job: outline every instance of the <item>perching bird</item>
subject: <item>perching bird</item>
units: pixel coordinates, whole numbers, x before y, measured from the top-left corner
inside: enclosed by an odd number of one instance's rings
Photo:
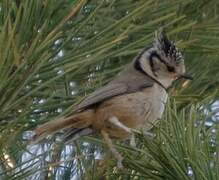
[[[35,140],[39,140],[49,135],[61,130],[68,130],[69,136],[74,139],[83,135],[88,135],[94,133],[100,133],[116,158],[119,167],[122,167],[122,157],[114,147],[110,138],[126,139],[131,137],[132,131],[131,129],[137,129],[142,128],[146,131],[151,129],[157,120],[161,118],[168,97],[167,90],[176,79],[181,78],[191,79],[185,73],[185,69],[184,60],[180,51],[176,47],[174,43],[169,41],[163,30],[155,33],[155,39],[153,45],[149,48],[145,49],[137,55],[131,64],[130,64],[110,82],[98,90],[91,94],[80,103],[76,107],[74,111],[70,116],[51,121],[40,126],[35,131]]]

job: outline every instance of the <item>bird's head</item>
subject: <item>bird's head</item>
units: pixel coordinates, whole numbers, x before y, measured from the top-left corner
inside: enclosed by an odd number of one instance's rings
[[[181,78],[192,79],[191,76],[185,74],[185,70],[184,59],[181,52],[177,48],[174,43],[169,40],[163,30],[160,30],[155,32],[155,37],[153,45],[151,48],[145,50],[141,57],[139,59],[142,70],[160,82],[166,87],[170,86],[174,80]]]

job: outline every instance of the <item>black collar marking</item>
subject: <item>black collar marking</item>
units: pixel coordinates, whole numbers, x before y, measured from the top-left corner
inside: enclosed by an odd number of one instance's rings
[[[157,83],[158,84],[167,91],[167,88],[160,82],[153,77],[151,76],[143,70],[140,64],[140,60],[139,62],[141,56],[144,54],[142,52],[141,55],[140,53],[138,57],[137,55],[135,62],[134,63],[134,68],[141,73],[147,76]],[[153,69],[153,66],[154,65],[151,66],[151,62],[153,65],[153,60],[150,60],[150,64],[151,68]],[[159,59],[159,55],[156,53],[158,55],[158,59]]]

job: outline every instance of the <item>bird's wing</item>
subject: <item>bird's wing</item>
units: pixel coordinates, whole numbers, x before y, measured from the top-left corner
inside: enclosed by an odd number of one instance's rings
[[[76,111],[88,108],[89,107],[92,105],[99,103],[105,100],[114,96],[120,95],[125,93],[126,91],[127,93],[128,86],[127,88],[126,84],[114,84],[112,85],[107,85],[92,93],[87,97],[80,103],[77,106],[75,110]]]
[[[107,85],[92,93],[86,98],[81,102],[78,104],[74,110],[74,112],[80,111],[88,108],[92,106],[93,105],[100,103],[106,100],[115,96],[136,92],[141,90],[145,88],[153,86],[153,81],[147,77],[146,77],[140,73],[137,72],[137,74],[133,73],[135,74],[132,73],[131,77],[127,76],[124,73],[120,78],[120,76],[116,78],[117,79],[113,81],[108,84]]]

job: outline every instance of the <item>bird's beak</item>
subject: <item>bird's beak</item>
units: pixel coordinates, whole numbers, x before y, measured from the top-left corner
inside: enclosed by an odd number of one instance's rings
[[[189,80],[193,80],[193,77],[190,75],[186,74],[182,74],[178,77],[181,78]]]

